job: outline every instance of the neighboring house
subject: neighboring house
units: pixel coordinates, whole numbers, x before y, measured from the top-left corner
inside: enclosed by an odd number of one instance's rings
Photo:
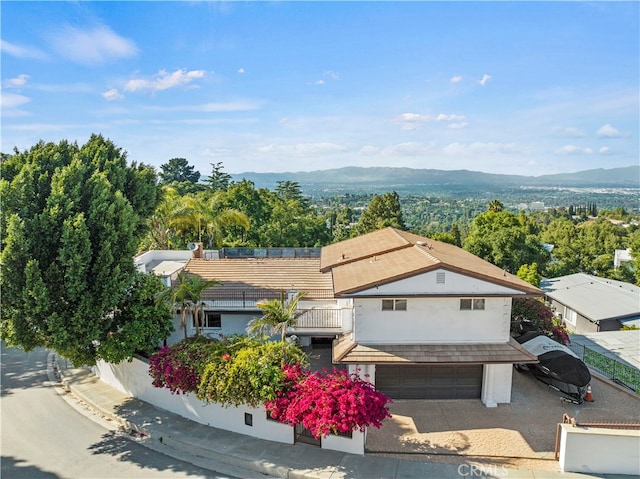
[[[614,252],[614,268],[619,268],[622,263],[629,262],[633,261],[633,257],[631,253],[631,249],[628,248],[623,250],[617,248]]]
[[[571,275],[543,280],[541,286],[547,301],[561,318],[568,329],[577,333],[583,333],[619,330],[623,325],[640,327],[640,288],[632,284],[598,277],[582,273],[577,273]]]
[[[192,251],[161,250],[151,250],[134,257],[134,264],[139,272],[146,273],[152,273],[159,276],[165,286],[171,287],[172,281],[176,279],[177,275],[184,267],[189,259],[193,257]]]
[[[249,321],[262,313],[255,304],[264,299],[291,297],[299,290],[307,293],[299,304],[299,324],[288,333],[302,345],[332,346],[333,363],[367,376],[378,388],[393,398],[479,398],[488,406],[511,402],[512,364],[538,361],[509,337],[512,297],[541,296],[542,291],[495,266],[457,247],[392,228],[385,229],[318,249],[276,248],[223,248],[218,259],[191,258],[183,270],[222,282],[202,294],[205,307],[204,335],[243,333]],[[178,341],[183,336],[178,328],[171,341]]]

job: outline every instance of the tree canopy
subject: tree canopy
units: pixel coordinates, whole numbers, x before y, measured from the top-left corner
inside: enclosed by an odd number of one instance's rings
[[[356,234],[361,235],[381,229],[390,226],[400,229],[406,228],[403,218],[399,195],[395,191],[379,195],[375,195],[363,212],[355,227]]]
[[[92,364],[104,355],[114,362],[127,358],[137,349],[144,349],[168,333],[166,308],[158,310],[158,315],[134,308],[131,302],[135,296],[143,301],[160,288],[159,284],[140,279],[134,269],[132,260],[146,217],[154,211],[158,201],[155,171],[146,165],[127,165],[125,152],[99,135],[93,135],[83,147],[63,141],[58,144],[40,142],[29,150],[3,156],[0,190],[3,205],[0,221],[5,232],[0,259],[3,269],[0,284],[3,294],[3,305],[0,315],[0,333],[7,344],[29,350],[38,347],[50,348],[77,364]],[[122,343],[123,332],[136,329],[136,333],[127,338],[127,344]],[[149,329],[153,334],[137,333]]]

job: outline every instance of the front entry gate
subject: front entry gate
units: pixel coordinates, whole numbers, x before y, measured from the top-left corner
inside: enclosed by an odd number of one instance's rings
[[[296,443],[303,443],[312,445],[320,447],[321,445],[321,438],[317,439],[314,438],[310,430],[306,428],[301,424],[296,424],[294,428],[294,437]]]

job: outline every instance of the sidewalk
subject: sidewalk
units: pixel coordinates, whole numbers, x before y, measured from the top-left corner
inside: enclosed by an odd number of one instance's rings
[[[452,479],[479,477],[497,478],[542,479],[565,478],[572,479],[605,478],[609,479],[627,477],[616,475],[596,475],[515,469],[509,469],[502,466],[483,466],[483,471],[468,465],[439,464],[368,455],[362,456],[327,450],[304,444],[283,444],[259,439],[198,424],[127,395],[107,385],[87,369],[69,368],[52,353],[48,362],[51,375],[56,375],[63,388],[90,407],[102,420],[117,424],[124,430],[136,437],[140,444],[178,459],[223,473],[230,467],[237,475],[237,469],[246,470],[248,479],[265,476],[288,479],[372,479],[376,478],[393,479],[425,478]]]

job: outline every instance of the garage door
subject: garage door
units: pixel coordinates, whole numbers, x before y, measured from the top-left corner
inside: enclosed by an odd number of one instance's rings
[[[473,399],[481,397],[483,365],[432,366],[412,365],[404,366],[376,365],[376,388],[390,397],[396,399]]]

